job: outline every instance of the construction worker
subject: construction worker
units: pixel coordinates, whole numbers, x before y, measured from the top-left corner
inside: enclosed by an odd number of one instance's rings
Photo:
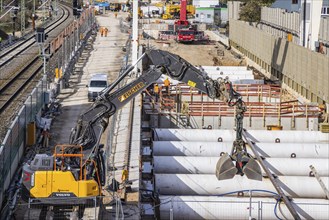
[[[109,29],[105,27],[104,30],[104,34],[106,38],[107,36],[108,30]]]
[[[158,103],[159,93],[159,87],[157,83],[155,83],[153,91],[154,93],[156,103],[157,101]]]
[[[103,37],[104,32],[104,28],[102,27],[101,26],[100,31],[101,37]]]
[[[170,80],[168,78],[168,77],[164,80],[164,84],[166,91],[166,92],[169,96],[169,94]]]
[[[49,130],[45,128],[44,128],[42,132],[43,140],[43,145],[42,143],[43,147],[48,147],[49,143],[49,136],[50,138]]]
[[[128,170],[124,169],[125,170],[122,170],[121,182],[124,183],[128,178]]]

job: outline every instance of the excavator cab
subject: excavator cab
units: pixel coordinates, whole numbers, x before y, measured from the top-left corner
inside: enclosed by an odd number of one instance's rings
[[[67,198],[74,204],[85,204],[87,200],[85,198],[100,195],[102,183],[99,172],[101,170],[96,167],[96,162],[91,160],[83,161],[82,147],[77,145],[56,145],[53,155],[37,154],[31,162],[30,164],[25,164],[23,168],[23,199],[28,200],[29,198],[36,199],[42,202],[52,204],[56,204],[56,202],[61,202],[64,200],[53,200],[50,198]],[[87,163],[92,163],[95,171],[95,177],[88,177]]]

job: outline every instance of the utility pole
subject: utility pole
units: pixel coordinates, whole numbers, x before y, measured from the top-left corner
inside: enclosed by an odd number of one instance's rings
[[[21,13],[21,36],[22,38],[25,34],[25,0],[21,0],[21,7],[20,5]]]
[[[11,8],[13,9],[10,10],[12,21],[13,21],[13,25],[12,29],[13,27],[12,34],[14,38],[15,36],[15,32],[16,28],[15,26],[17,17],[18,11],[19,10],[18,3],[15,3],[15,6]]]
[[[132,63],[136,63],[136,62],[138,58],[138,0],[133,0],[133,17],[132,34]],[[138,71],[137,64],[134,69],[135,74],[137,75],[137,69]]]
[[[58,4],[57,0],[55,0],[54,5],[55,3],[54,7],[55,17],[57,17],[58,9]]]
[[[46,5],[45,7],[46,3],[46,0],[41,1],[43,2],[42,8],[43,16],[43,24],[45,22],[46,18]]]
[[[45,53],[45,47],[44,43],[48,36],[45,32],[45,29],[43,28],[37,28],[36,31],[36,41],[40,48],[42,59],[43,57],[43,70],[44,74],[46,77],[46,81],[48,81],[46,67],[46,62],[50,55]]]

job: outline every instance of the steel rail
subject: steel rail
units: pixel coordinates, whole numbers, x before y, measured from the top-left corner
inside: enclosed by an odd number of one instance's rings
[[[260,155],[255,148],[254,144],[256,144],[254,142],[249,140],[248,137],[248,136],[245,130],[243,130],[242,135],[250,147],[254,155],[255,156],[265,172],[276,190],[280,196],[282,200],[286,205],[290,213],[291,213],[295,220],[299,220],[301,219],[288,197],[285,195],[283,191],[279,185],[277,181],[277,177],[274,177],[268,167],[263,162],[263,160]]]
[[[22,53],[36,43],[34,35],[32,35],[25,40],[15,45],[0,55],[0,68],[7,64],[8,63],[13,59],[10,59]],[[56,29],[58,27],[65,21],[70,17],[70,10],[65,7],[69,7],[67,6],[63,6],[62,11],[63,9],[63,12],[60,18],[55,21],[47,26],[46,29],[46,33],[48,34],[52,31]],[[5,58],[7,56],[14,51],[20,47],[24,47],[21,50],[14,54],[9,58],[1,62],[1,59]],[[29,43],[30,39],[31,40],[34,39],[33,41]],[[65,15],[67,15],[68,16],[64,18]],[[63,13],[66,11],[67,11],[67,13]],[[67,10],[64,9],[66,8]],[[23,45],[26,44],[28,45]]]
[[[34,78],[40,71],[42,68],[42,63],[39,58],[40,57],[36,57],[27,65],[11,80],[2,88],[0,90],[0,95],[1,99],[0,106],[0,114],[5,111],[9,104],[13,102],[13,101],[23,89],[25,89],[29,82],[31,82]],[[24,82],[17,86],[15,86],[19,84],[16,82],[19,81],[19,80]],[[15,89],[13,90],[15,91],[7,92],[9,91],[7,90],[11,88]],[[4,102],[1,101],[4,100]],[[2,98],[5,97],[7,98]]]
[[[1,99],[0,104],[0,114],[4,112],[7,108],[15,99],[27,86],[34,78],[38,74],[42,68],[42,63],[39,56],[35,54],[28,63],[21,69],[17,72],[11,75],[9,81],[8,79],[0,89],[0,95]],[[70,11],[66,6],[62,8],[64,12],[66,8],[67,13],[63,13],[62,17],[55,22],[49,26],[54,26],[49,32],[61,25],[62,21],[59,20],[66,15],[68,16],[64,20],[65,22],[70,16]],[[26,50],[36,42],[34,40],[33,42],[17,53],[18,54]],[[6,61],[11,60],[10,58]],[[29,41],[32,37],[30,39],[25,41]],[[3,62],[0,66],[3,65]]]

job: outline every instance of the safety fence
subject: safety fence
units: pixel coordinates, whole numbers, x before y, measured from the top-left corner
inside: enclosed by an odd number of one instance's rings
[[[237,92],[241,94],[245,103],[246,111],[244,114],[244,124],[255,129],[272,129],[274,125],[281,127],[282,125],[286,129],[295,129],[318,130],[318,121],[322,112],[318,105],[313,103],[303,104],[289,95],[284,93],[280,87],[275,85],[246,85],[238,84],[233,86]],[[201,93],[194,88],[181,84],[170,86],[170,95],[161,89],[157,103],[154,99],[145,99],[142,104],[152,106],[145,111],[149,114],[168,117],[178,123],[183,120],[185,124],[189,125],[194,124],[193,128],[197,128],[204,127],[205,125],[218,128],[230,129],[233,123],[229,123],[230,118],[236,117],[236,110],[235,106],[231,106],[224,102],[217,99],[211,99],[205,94]]]
[[[77,61],[81,55],[82,51],[85,47],[90,36],[92,35],[93,31],[97,31],[96,28],[95,17],[92,8],[90,8],[82,13],[79,19],[73,21],[55,38],[50,42],[50,51],[53,56],[52,57],[47,68],[48,70],[48,78],[55,82],[52,86],[52,90],[57,90],[53,92],[58,94],[60,87],[67,87],[69,79]]]
[[[57,81],[48,87],[50,87],[50,98],[54,98],[54,96],[60,92],[61,88],[67,83],[75,64],[81,53],[85,45],[87,40],[90,36],[94,27],[94,19],[93,14],[88,10],[89,16],[82,16],[79,21],[80,27],[74,29],[76,22],[72,22],[71,27],[72,34],[68,36],[59,36],[64,38],[60,40],[61,44],[56,44],[56,48],[53,48],[52,52],[57,54],[49,62],[47,77],[43,77],[27,99],[9,128],[4,140],[0,146],[0,206],[2,203],[5,196],[12,195],[10,191],[17,189],[15,188],[9,187],[10,183],[17,171],[26,146],[29,142],[27,135],[27,127],[36,121],[36,116],[44,105],[45,103],[45,92],[47,91],[47,83],[55,77],[59,77],[59,81]],[[55,76],[54,69],[59,66],[63,71],[63,75],[60,74]],[[36,138],[36,134],[28,136],[31,137]],[[54,65],[50,64],[52,63],[57,63]],[[81,22],[85,20],[87,22]],[[54,39],[58,40],[59,38]]]
[[[250,97],[258,97],[258,101],[260,101],[266,98],[280,99],[282,90],[280,86],[276,85],[264,84],[233,84],[233,89],[239,93],[247,100],[248,102]],[[207,96],[206,94],[202,94],[196,89],[186,85],[187,84],[179,84],[175,85],[171,85],[170,92],[171,90],[171,94],[176,94],[180,93],[183,95],[190,96],[192,101],[193,99],[193,95],[194,97],[199,96]]]
[[[274,197],[270,198],[244,197],[225,197],[211,196],[207,197],[199,196],[161,196],[166,199],[160,199],[160,219],[235,219],[239,220],[246,219],[293,219],[289,211],[283,202],[277,201]],[[312,201],[300,200],[293,200],[293,205],[301,219],[327,219],[328,215],[329,205],[325,200]]]
[[[27,127],[30,123],[35,121],[35,116],[40,110],[43,106],[45,102],[44,96],[47,86],[46,77],[42,78],[24,103],[23,107],[19,111],[8,130],[8,131],[3,141],[0,146],[0,204],[2,204],[4,193],[8,188],[11,180],[14,176],[16,174],[16,170],[18,166],[25,149],[27,138]]]
[[[245,219],[293,219],[285,204],[276,198],[275,195],[267,197],[257,197],[247,193],[244,197],[241,192],[239,196],[185,196],[163,195],[154,198],[154,203],[142,204],[139,210],[129,211],[129,205],[121,203],[120,199],[114,196],[96,197],[75,199],[73,198],[52,198],[52,205],[47,204],[36,200],[30,200],[24,203],[19,204],[15,213],[15,219],[22,220],[49,219],[49,217],[56,219],[86,219],[90,220],[103,219],[147,219],[156,219],[156,215],[160,219],[236,219],[240,220]],[[329,204],[324,200],[293,199],[292,204],[301,218],[302,219],[328,219]],[[84,199],[84,203],[78,204]]]
[[[247,110],[245,114],[256,117],[304,117],[308,118],[313,117],[319,117],[320,111],[317,104],[302,104],[297,100],[281,101],[282,92],[280,86],[266,85],[234,85],[234,89],[243,96]],[[164,93],[161,89],[159,103],[161,109],[165,109],[180,112],[188,111],[188,113],[195,116],[199,115],[216,116],[220,115],[225,116],[235,116],[235,111],[234,106],[229,106],[225,103],[216,99],[211,99],[205,94],[200,92],[195,89],[180,84],[180,85],[171,86],[169,95]],[[177,103],[178,99],[182,103]],[[180,104],[183,106],[177,106]]]

